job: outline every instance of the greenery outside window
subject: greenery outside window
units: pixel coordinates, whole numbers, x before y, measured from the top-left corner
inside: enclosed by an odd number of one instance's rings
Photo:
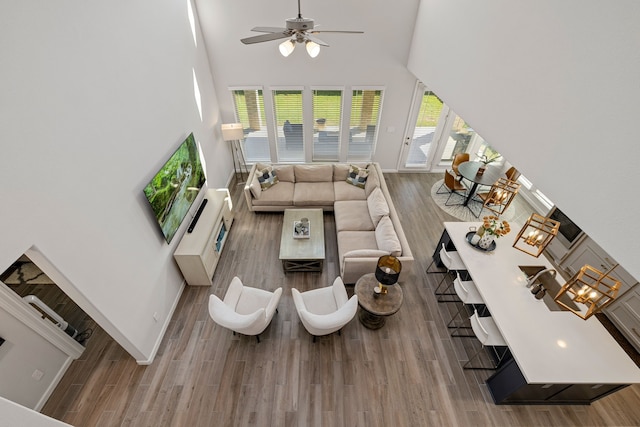
[[[304,162],[304,136],[303,113],[303,101],[302,90],[272,90],[273,99],[275,131],[278,157],[278,162]]]
[[[382,105],[383,91],[374,89],[354,89],[352,95],[352,100],[347,161],[352,161],[367,162],[372,160],[378,133],[379,122]]]
[[[407,167],[418,167],[425,166],[428,158],[430,149],[435,144],[432,144],[441,115],[444,104],[440,98],[430,90],[424,90],[412,137],[409,146],[409,151],[405,165]]]
[[[259,89],[253,89],[249,88],[243,89],[231,89],[234,102],[236,122],[243,124],[244,133],[245,137],[243,147],[246,161],[249,163],[270,161],[270,156],[269,143],[264,108],[263,90]]]
[[[441,163],[450,163],[457,153],[469,152],[470,144],[476,134],[474,130],[459,116],[455,115],[450,129],[447,136],[447,140],[441,159]]]
[[[313,161],[338,161],[340,153],[340,138],[342,115],[342,90],[313,90],[313,109],[314,125],[313,148]]]

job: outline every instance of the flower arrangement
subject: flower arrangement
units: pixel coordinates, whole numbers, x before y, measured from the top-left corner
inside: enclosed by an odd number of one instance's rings
[[[489,233],[487,234],[493,235],[498,238],[507,234],[510,232],[510,226],[508,222],[504,220],[502,221],[496,216],[484,216],[482,228],[484,229],[484,233]]]

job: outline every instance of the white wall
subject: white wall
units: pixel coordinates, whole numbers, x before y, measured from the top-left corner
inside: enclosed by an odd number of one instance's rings
[[[26,427],[65,427],[71,425],[59,421],[4,399],[0,397],[0,414],[3,414],[0,418],[0,427],[13,427],[17,426]]]
[[[0,16],[2,64],[0,68],[0,143],[3,161],[0,171],[0,200],[3,206],[0,223],[0,272],[33,246],[61,273],[59,285],[139,362],[151,362],[184,282],[171,255],[188,222],[187,220],[170,246],[165,243],[141,190],[186,136],[193,131],[205,154],[209,186],[224,186],[232,169],[227,145],[219,142],[217,101],[200,33],[195,47],[187,14],[187,0],[156,1],[150,0],[95,2],[25,0],[0,3]],[[199,80],[203,109],[202,120],[194,100],[193,69]]]
[[[640,112],[640,54],[637,18],[640,14],[640,3],[633,0],[622,0],[607,3],[576,0],[532,0],[515,2],[503,0],[473,1],[421,0],[408,67],[550,198],[635,277],[640,277],[640,245],[637,215],[640,205],[635,195],[640,176],[638,165],[640,146],[635,130]]]
[[[6,340],[0,348],[0,396],[33,409],[40,409],[59,380],[63,372],[68,366],[72,358],[29,327],[0,304],[0,336]],[[39,378],[31,376],[38,371],[43,375]]]
[[[395,169],[416,79],[406,68],[410,41],[419,0],[398,0],[393,2],[386,0],[356,1],[328,0],[317,2],[302,0],[301,5],[302,17],[314,19],[318,30],[364,30],[362,35],[337,34],[316,34],[331,46],[323,49],[318,57],[311,59],[302,45],[298,45],[293,53],[286,59],[279,54],[278,45],[285,39],[246,46],[239,39],[260,34],[249,30],[257,26],[284,27],[286,19],[298,16],[296,0],[247,0],[240,2],[225,0],[196,0],[219,99],[222,118],[227,122],[234,120],[233,101],[228,88],[235,86],[262,86],[265,91],[278,86],[342,86],[348,91],[353,86],[369,85],[386,87],[375,161],[379,161],[384,169]],[[389,127],[395,128],[393,132],[388,132]]]

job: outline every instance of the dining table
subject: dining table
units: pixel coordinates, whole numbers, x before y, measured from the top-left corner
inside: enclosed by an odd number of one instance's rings
[[[483,163],[475,161],[467,161],[458,165],[458,171],[461,176],[471,182],[473,183],[462,205],[467,206],[472,198],[475,194],[479,185],[490,186],[494,184],[502,175],[499,167],[495,166],[486,166],[484,172],[479,173],[480,166],[485,166]]]

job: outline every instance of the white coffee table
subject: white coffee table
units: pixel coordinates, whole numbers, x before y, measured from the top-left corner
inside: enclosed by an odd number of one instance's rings
[[[322,271],[325,255],[323,213],[323,209],[285,209],[284,214],[279,257],[282,262],[284,272],[311,272]],[[294,222],[306,217],[309,219],[310,236],[307,238],[295,238],[293,231]]]

